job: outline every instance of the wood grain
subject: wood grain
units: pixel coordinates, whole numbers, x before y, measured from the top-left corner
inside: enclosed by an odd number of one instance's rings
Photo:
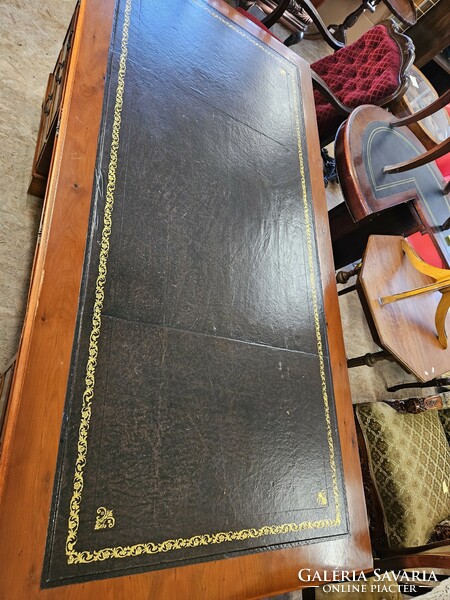
[[[372,561],[357,449],[331,251],[314,106],[308,66],[278,42],[219,1],[210,2],[214,7],[300,66],[306,114],[310,166],[327,317],[329,325],[329,340],[347,492],[351,537],[330,542],[160,571],[44,590],[40,589],[40,581],[74,330],[92,187],[108,51],[114,6],[113,0],[86,0],[81,7],[64,103],[60,134],[57,141],[47,194],[42,240],[36,259],[5,437],[0,474],[0,564],[8,565],[0,580],[0,600],[117,598],[150,599],[204,599],[259,598],[301,587],[297,575],[299,568],[330,569],[337,568],[371,570]]]
[[[380,305],[379,298],[388,295],[418,288],[433,282],[432,278],[417,271],[402,252],[402,236],[371,236],[368,242],[359,279],[363,291],[382,347],[389,351],[406,370],[413,373],[420,381],[426,382],[447,372],[450,368],[450,348],[444,350],[438,341],[435,323],[435,312],[441,297],[440,292],[429,293],[402,300],[386,305]]]

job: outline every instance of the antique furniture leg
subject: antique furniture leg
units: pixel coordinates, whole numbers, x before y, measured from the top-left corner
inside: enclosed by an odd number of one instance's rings
[[[361,269],[362,264],[358,263],[353,269],[346,271],[340,271],[336,273],[336,282],[342,284],[344,284],[348,282],[350,278],[358,274]]]
[[[388,392],[394,392],[398,391],[402,389],[415,388],[426,389],[424,388],[434,387],[438,388],[441,392],[447,390],[447,386],[450,386],[450,378],[436,378],[425,383],[417,382],[405,383],[392,386],[386,388]]]
[[[335,50],[341,48],[344,44],[336,40],[330,32],[316,9],[315,5],[309,0],[290,0],[286,11],[283,15],[283,25],[294,32],[284,42],[288,47],[301,41],[304,37],[309,39],[307,28],[313,23],[319,32],[313,36],[319,35]],[[256,3],[263,9],[265,13],[270,14],[278,8],[280,0],[260,0]],[[240,0],[237,4],[247,10],[255,3],[248,0]],[[263,23],[267,26],[266,22]]]
[[[360,366],[364,366],[373,367],[376,363],[381,361],[386,360],[393,362],[395,361],[394,357],[388,352],[386,350],[382,350],[374,353],[368,353],[363,356],[352,358],[347,360],[347,367],[352,368]]]
[[[361,263],[358,263],[354,268],[348,271],[338,271],[336,274],[336,282],[340,284],[346,284],[350,278],[358,274],[361,268]],[[338,291],[338,296],[345,295],[358,289],[356,284],[347,287]]]
[[[323,161],[324,179],[325,187],[327,187],[328,183],[338,183],[338,178],[335,159],[329,155],[327,148],[322,148],[321,153]]]
[[[263,25],[269,29],[272,26],[279,20],[287,8],[291,0],[280,0],[272,12],[262,19],[261,22]],[[255,3],[252,2],[238,2],[237,5],[247,10]]]
[[[356,10],[349,14],[341,25],[330,25],[329,28],[335,38],[345,42],[346,36],[346,30],[353,26],[366,9],[373,13],[381,0],[362,0],[361,4]],[[416,21],[416,10],[412,0],[382,0],[386,5],[397,18],[405,25],[414,25]]]
[[[344,21],[339,25],[333,24],[329,25],[329,30],[337,40],[346,43],[346,30],[350,28],[355,25],[361,15],[367,10],[373,13],[380,0],[363,0],[360,6],[346,17]]]

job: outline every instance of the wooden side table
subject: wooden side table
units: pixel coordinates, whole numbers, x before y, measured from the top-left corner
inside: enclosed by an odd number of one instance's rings
[[[350,359],[349,366],[365,365],[370,366],[380,358],[392,357],[407,371],[414,374],[422,383],[438,377],[450,370],[450,347],[444,350],[438,341],[434,319],[437,306],[441,297],[440,291],[409,298],[391,304],[381,305],[380,298],[420,287],[433,282],[431,278],[417,271],[402,251],[403,236],[395,236],[373,235],[369,239],[358,278],[357,287],[370,329],[376,343],[383,348],[384,352],[374,356],[372,364],[369,355],[366,360]],[[450,324],[450,317],[447,317],[447,331]]]

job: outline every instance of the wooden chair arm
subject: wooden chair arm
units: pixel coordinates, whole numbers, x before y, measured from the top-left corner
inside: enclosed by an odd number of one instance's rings
[[[394,559],[398,559],[400,565],[400,560],[408,556],[415,555],[435,549],[443,548],[450,545],[450,539],[445,539],[425,544],[420,546],[400,548],[390,548],[386,546],[382,547],[377,547],[377,555],[380,561],[380,565],[382,564],[388,567],[388,570],[396,570],[394,566],[389,567]],[[410,566],[407,564],[403,564],[404,567]],[[386,560],[386,563],[382,562]]]
[[[450,88],[444,94],[429,105],[423,109],[417,112],[412,115],[405,117],[401,119],[397,119],[391,122],[391,127],[397,127],[411,124],[421,120],[433,114],[444,107],[450,103]]]
[[[352,111],[352,109],[343,104],[334,94],[330,88],[320,76],[311,69],[311,74],[313,86],[316,89],[322,94],[335,109],[339,114],[349,115]]]
[[[383,168],[385,173],[399,173],[420,167],[441,157],[448,153],[450,150],[450,138],[447,139],[426,152],[414,158],[404,162],[393,165],[389,165]]]

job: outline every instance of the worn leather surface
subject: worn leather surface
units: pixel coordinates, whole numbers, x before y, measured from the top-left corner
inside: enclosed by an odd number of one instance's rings
[[[449,198],[443,195],[444,180],[435,162],[401,173],[386,174],[383,170],[385,166],[398,164],[416,157],[425,151],[423,147],[406,128],[391,128],[387,122],[377,121],[370,124],[364,132],[363,145],[363,159],[367,176],[375,198],[385,198],[409,190],[417,191],[418,198],[416,205],[424,220],[440,248],[443,256],[450,262],[450,255],[449,246],[446,239],[450,232],[442,227],[449,217],[450,211]]]
[[[298,68],[200,0],[173,0],[163,3],[133,0],[128,36],[125,1],[120,3],[112,49],[77,325],[42,584],[48,586],[167,567],[345,535],[348,530],[315,239]]]

